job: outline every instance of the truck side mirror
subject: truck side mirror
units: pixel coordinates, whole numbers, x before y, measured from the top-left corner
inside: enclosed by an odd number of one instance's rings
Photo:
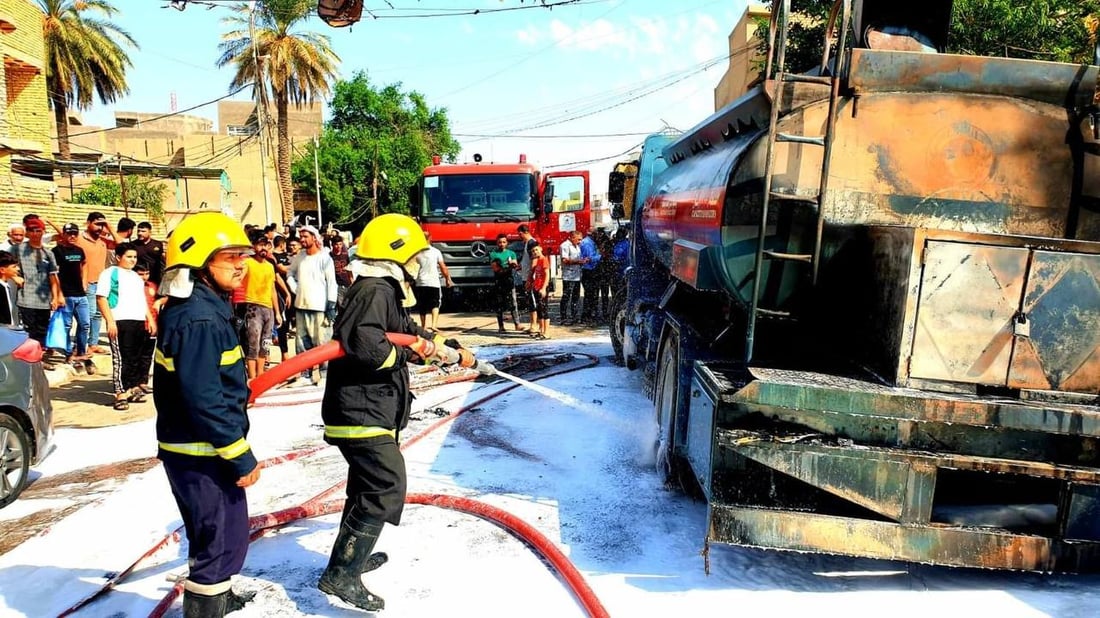
[[[543,214],[550,215],[553,211],[554,185],[551,183],[547,183],[543,195]]]
[[[410,211],[416,213],[420,212],[421,200],[420,195],[421,195],[419,183],[415,183],[408,188],[407,195],[410,206]]]
[[[607,200],[612,203],[621,204],[623,201],[625,189],[626,174],[619,171],[614,171],[609,174],[609,182],[607,194]]]

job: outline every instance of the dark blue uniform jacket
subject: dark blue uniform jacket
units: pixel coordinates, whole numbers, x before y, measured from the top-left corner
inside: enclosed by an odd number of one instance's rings
[[[197,283],[188,299],[172,299],[160,314],[158,337],[154,358],[154,396],[157,412],[158,457],[164,461],[193,462],[196,457],[207,458],[216,457],[225,461],[240,478],[255,469],[257,461],[246,439],[249,427],[245,406],[249,394],[244,360],[229,303],[204,284]]]

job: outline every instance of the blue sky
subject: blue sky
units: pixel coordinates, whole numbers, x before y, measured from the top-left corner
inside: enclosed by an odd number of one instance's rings
[[[375,86],[400,82],[403,89],[421,92],[432,107],[447,107],[453,130],[463,145],[463,160],[479,152],[486,160],[515,161],[520,153],[542,166],[557,166],[620,154],[667,124],[680,130],[689,128],[713,112],[713,90],[726,68],[727,36],[744,9],[744,0],[584,0],[574,5],[459,16],[410,18],[406,16],[469,9],[494,9],[536,5],[535,0],[366,0],[365,7],[379,18],[367,16],[350,29],[332,29],[314,16],[303,28],[329,36],[341,60],[340,75],[346,78],[363,69]],[[167,8],[168,0],[114,0],[121,13],[115,22],[131,33],[141,48],[131,52],[130,94],[110,106],[97,105],[84,113],[86,123],[112,127],[114,111],[169,112],[173,92],[180,110],[227,94],[231,73],[215,67],[219,37],[227,28],[220,20],[229,13],[228,2],[191,4],[183,11]],[[604,191],[611,160],[555,168],[592,169],[594,192]],[[216,104],[188,113],[215,118]]]

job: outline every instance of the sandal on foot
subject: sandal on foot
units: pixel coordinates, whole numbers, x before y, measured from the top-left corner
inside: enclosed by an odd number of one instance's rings
[[[97,368],[92,360],[89,359],[84,361],[84,367],[86,375],[95,375],[97,372]]]
[[[131,403],[141,403],[145,401],[145,394],[143,390],[139,387],[133,387],[126,392],[127,400]]]
[[[124,411],[129,409],[129,402],[124,398],[116,398],[113,405],[113,409],[120,411]]]

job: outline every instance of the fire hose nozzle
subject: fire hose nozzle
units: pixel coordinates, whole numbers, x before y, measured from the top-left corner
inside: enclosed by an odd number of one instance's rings
[[[480,375],[487,376],[495,376],[498,372],[494,365],[486,361],[481,361],[479,360],[476,365],[476,368]]]

